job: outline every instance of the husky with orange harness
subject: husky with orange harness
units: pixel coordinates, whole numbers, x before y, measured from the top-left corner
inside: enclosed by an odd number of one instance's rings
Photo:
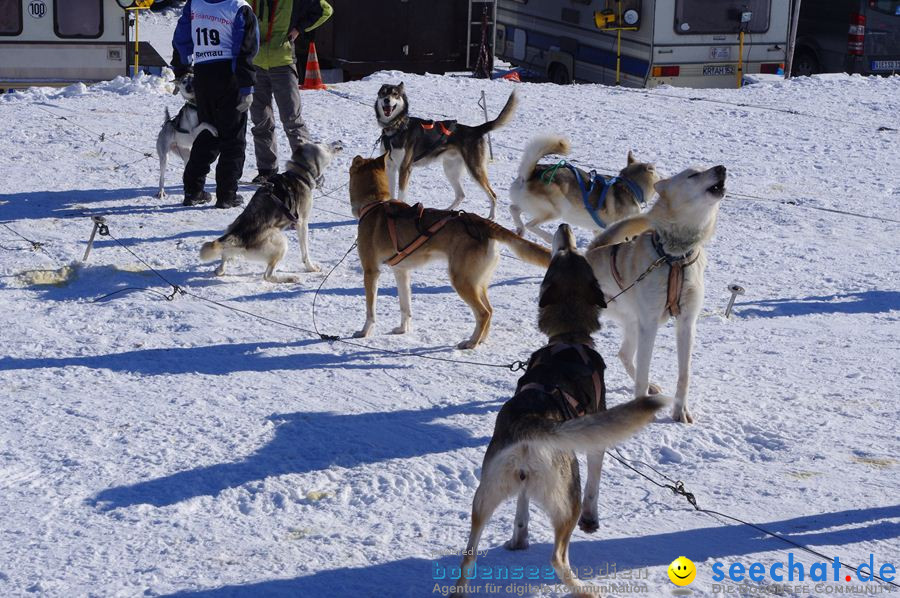
[[[586,259],[576,251],[574,235],[568,225],[562,224],[553,239],[553,257],[543,281],[539,297],[538,326],[548,337],[548,344],[531,355],[526,374],[519,379],[514,396],[501,407],[482,465],[481,478],[472,503],[471,530],[458,577],[454,584],[454,596],[465,596],[469,579],[480,579],[474,566],[480,538],[495,509],[507,499],[518,496],[512,539],[504,545],[512,551],[528,548],[529,501],[536,501],[548,515],[555,535],[551,563],[560,581],[579,598],[598,596],[597,588],[581,582],[571,568],[567,557],[570,538],[577,523],[588,533],[598,530],[597,503],[601,468],[605,449],[627,439],[651,421],[668,400],[660,396],[644,397],[606,410],[603,358],[595,351],[592,334],[600,329],[599,314],[606,305],[603,293]],[[582,503],[579,467],[576,456],[578,452],[588,453],[588,478]]]
[[[355,337],[368,337],[374,329],[378,279],[382,263],[391,266],[396,279],[401,313],[400,325],[392,331],[395,335],[409,331],[411,316],[410,272],[433,260],[445,260],[448,265],[450,282],[459,295],[471,307],[476,319],[476,327],[471,337],[457,345],[462,349],[470,349],[485,341],[493,312],[486,292],[499,257],[498,242],[507,245],[520,259],[545,268],[550,260],[549,251],[484,218],[469,213],[425,208],[419,204],[412,206],[391,199],[386,170],[387,155],[368,160],[356,155],[350,169],[349,189],[352,212],[359,219],[357,247],[364,274],[366,301],[366,323]]]
[[[678,362],[678,376],[672,415],[674,420],[685,423],[694,422],[686,401],[690,377],[691,355],[697,321],[704,299],[704,277],[707,261],[704,245],[713,236],[720,202],[725,193],[726,167],[717,166],[704,171],[689,169],[654,185],[660,197],[646,214],[625,219],[610,226],[591,243],[587,257],[608,298],[607,314],[620,324],[624,336],[618,357],[635,383],[634,397],[659,391],[659,386],[650,383],[649,369],[658,326],[674,316]]]
[[[491,187],[487,175],[487,151],[485,136],[490,132],[507,124],[512,117],[516,106],[515,91],[511,94],[497,118],[477,126],[461,125],[454,120],[432,121],[409,116],[409,102],[402,82],[398,85],[383,84],[378,93],[374,108],[377,122],[382,131],[380,141],[389,158],[387,164],[391,197],[405,202],[407,186],[413,167],[426,165],[441,157],[445,174],[455,191],[455,199],[449,209],[458,209],[465,196],[460,180],[464,168],[486,193],[491,205],[489,219],[494,220],[497,196]]]

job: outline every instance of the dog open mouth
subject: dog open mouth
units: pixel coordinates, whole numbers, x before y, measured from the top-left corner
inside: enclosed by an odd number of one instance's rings
[[[707,192],[717,197],[723,197],[725,193],[725,179],[723,178],[716,183],[712,186],[707,189]]]
[[[390,117],[393,111],[394,107],[386,101],[383,104],[382,110],[385,117]]]

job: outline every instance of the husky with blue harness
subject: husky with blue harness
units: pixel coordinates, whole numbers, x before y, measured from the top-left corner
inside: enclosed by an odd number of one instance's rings
[[[558,136],[537,137],[528,144],[520,163],[518,176],[510,188],[510,210],[518,234],[523,235],[526,229],[548,242],[552,242],[552,235],[540,228],[542,224],[557,220],[594,231],[601,231],[614,222],[640,213],[654,193],[653,187],[660,179],[653,164],[640,162],[629,152],[626,166],[613,178],[582,170],[563,160],[550,164],[537,164],[544,157],[552,154],[567,155],[570,150],[568,140]],[[523,214],[531,219],[523,221]]]

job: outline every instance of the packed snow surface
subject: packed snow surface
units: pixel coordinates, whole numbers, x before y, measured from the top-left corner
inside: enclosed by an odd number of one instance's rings
[[[219,236],[239,211],[181,207],[181,162],[170,158],[167,200],[153,198],[159,170],[153,151],[166,106],[174,114],[181,104],[163,77],[17,92],[0,96],[0,214],[0,322],[4,331],[0,373],[0,596],[428,596],[450,582],[436,578],[457,565],[468,534],[470,506],[496,413],[518,378],[507,369],[385,354],[380,349],[494,365],[524,360],[545,342],[534,323],[541,271],[503,253],[490,292],[495,318],[486,344],[471,352],[453,348],[472,331],[472,315],[450,286],[439,263],[413,274],[413,330],[400,337],[387,334],[400,318],[393,278],[384,272],[376,333],[363,347],[322,341],[311,333],[314,292],[356,237],[346,186],[353,155],[371,155],[378,133],[371,105],[380,84],[405,81],[413,115],[482,123],[478,99],[484,90],[492,117],[515,87],[522,102],[511,124],[494,133],[490,178],[500,197],[499,221],[510,227],[507,193],[524,146],[537,133],[566,134],[579,164],[609,173],[624,166],[628,149],[670,175],[690,166],[727,165],[729,179],[709,257],[704,316],[699,321],[689,401],[697,423],[680,426],[664,414],[620,449],[684,484],[701,506],[745,519],[850,564],[900,564],[900,480],[897,396],[900,320],[900,77],[821,76],[787,81],[766,77],[740,90],[630,90],[590,85],[557,86],[385,72],[323,92],[303,92],[303,115],[318,140],[345,142],[315,200],[310,248],[323,273],[301,274],[300,284],[263,283],[261,265],[239,261],[220,279],[197,256],[201,243]],[[571,564],[611,595],[672,595],[666,567],[681,554],[697,564],[694,596],[715,596],[712,564],[787,562],[789,551],[808,567],[821,560],[750,528],[695,512],[685,500],[607,459],[601,485],[600,530],[591,536],[576,529],[570,552]],[[315,324],[321,332],[348,338],[364,321],[362,277],[355,251],[327,279],[316,301]],[[500,568],[549,565],[553,533],[545,516],[533,508],[529,549],[507,552],[515,502],[499,508],[482,538],[479,565]],[[608,324],[595,338],[606,361],[609,404],[628,400],[632,386],[617,358],[620,331]],[[413,171],[409,200],[440,208],[450,205],[453,193],[438,164]],[[564,596],[557,580],[476,581],[482,595]],[[651,377],[671,393],[677,371],[671,324],[658,336]],[[111,236],[98,236],[88,262],[81,263],[94,214],[105,216]],[[486,215],[487,199],[468,178],[463,209]],[[282,272],[301,272],[296,237],[291,233]],[[819,596],[826,592],[810,581],[783,589],[783,596]],[[745,287],[730,320],[722,316],[731,282]],[[243,181],[256,174],[251,141]],[[192,294],[176,294],[155,272]],[[579,230],[582,248],[591,235]]]

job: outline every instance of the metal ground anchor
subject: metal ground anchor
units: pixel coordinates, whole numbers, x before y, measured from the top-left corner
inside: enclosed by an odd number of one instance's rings
[[[100,216],[92,216],[92,220],[94,224],[91,234],[89,238],[86,250],[83,257],[82,262],[87,262],[89,256],[92,249],[95,238],[97,233],[101,226],[105,225],[105,221],[104,217]]]
[[[482,89],[481,93],[481,97],[477,104],[483,109],[485,121],[486,122],[489,120],[488,115],[488,111],[485,92]],[[493,162],[494,161],[494,157],[492,145],[492,141],[490,131],[487,135],[488,140],[490,161]]]
[[[730,319],[731,314],[733,306],[737,297],[737,296],[745,294],[745,289],[739,285],[735,284],[731,284],[726,288],[731,292],[731,296],[727,306],[724,314],[726,318]]]

